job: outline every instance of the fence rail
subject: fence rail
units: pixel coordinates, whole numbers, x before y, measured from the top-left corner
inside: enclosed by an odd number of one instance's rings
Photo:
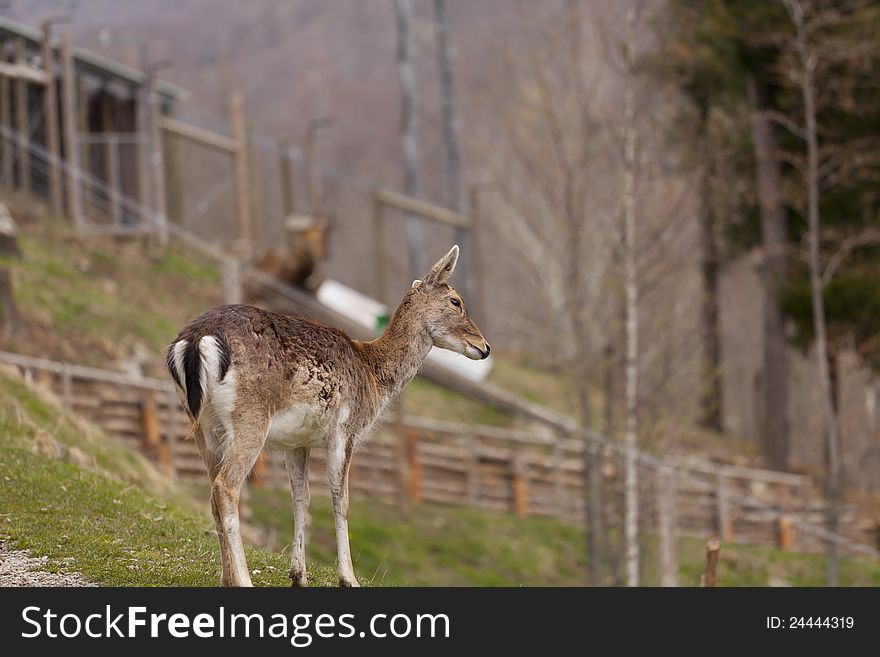
[[[547,432],[450,422],[408,414],[385,419],[352,464],[351,490],[393,502],[428,502],[579,521],[584,517],[583,441]],[[809,476],[704,462],[672,463],[652,477],[646,475],[642,495],[644,526],[669,532],[670,522],[677,532],[698,535],[717,534],[724,540],[812,550],[821,548],[824,508]],[[0,361],[18,367],[28,379],[51,388],[66,405],[103,428],[108,434],[139,448],[169,474],[182,477],[204,477],[204,468],[194,442],[187,438],[189,425],[172,384],[168,381],[0,351]],[[602,475],[605,513],[611,526],[622,502],[621,455],[598,451],[596,461]],[[287,476],[281,453],[267,450],[258,462],[251,478],[256,485],[287,486]],[[861,537],[852,512],[844,514],[840,542],[852,552],[873,556],[878,552],[856,540]],[[313,450],[312,485],[321,491],[327,487],[323,451]]]

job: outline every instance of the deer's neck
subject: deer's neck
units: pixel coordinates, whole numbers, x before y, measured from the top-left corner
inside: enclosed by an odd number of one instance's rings
[[[408,297],[395,312],[383,334],[373,341],[362,343],[364,360],[368,368],[373,374],[377,382],[382,405],[398,394],[407,383],[415,376],[432,347],[432,341],[424,324],[416,314],[409,311]]]

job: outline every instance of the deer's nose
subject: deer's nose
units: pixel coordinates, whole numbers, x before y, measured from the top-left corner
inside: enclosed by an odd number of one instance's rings
[[[485,352],[481,352],[482,354],[481,359],[484,359],[488,357],[490,353],[491,349],[489,343],[486,343]]]

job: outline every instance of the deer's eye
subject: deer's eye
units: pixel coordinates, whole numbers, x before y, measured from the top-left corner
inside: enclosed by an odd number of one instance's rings
[[[459,299],[457,298],[451,298],[450,301],[451,304],[456,307],[460,307],[461,303]]]

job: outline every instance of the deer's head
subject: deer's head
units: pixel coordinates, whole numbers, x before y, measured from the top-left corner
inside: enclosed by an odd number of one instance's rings
[[[415,307],[427,325],[427,330],[435,346],[462,354],[473,360],[485,359],[489,356],[490,346],[479,329],[469,318],[464,301],[458,293],[448,282],[455,268],[460,250],[457,245],[452,247],[448,253],[435,264],[422,280],[414,280],[410,294]]]

